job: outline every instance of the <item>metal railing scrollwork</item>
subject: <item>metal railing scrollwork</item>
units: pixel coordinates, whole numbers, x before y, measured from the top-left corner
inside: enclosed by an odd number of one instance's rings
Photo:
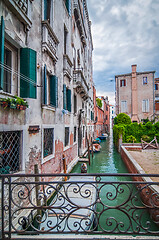
[[[34,236],[38,234],[41,238],[47,234],[65,234],[69,233],[92,234],[121,234],[150,235],[159,236],[159,182],[154,178],[159,179],[159,175],[133,174],[51,174],[13,175],[8,174],[6,175],[1,175],[1,179],[2,193],[1,197],[2,207],[2,239],[11,239],[20,236],[20,239],[25,239],[26,235],[31,234],[29,239],[34,239]],[[143,179],[150,179],[147,177],[153,177],[153,181],[143,181]],[[64,181],[65,176],[67,176],[68,181]],[[34,179],[38,176],[39,181]]]

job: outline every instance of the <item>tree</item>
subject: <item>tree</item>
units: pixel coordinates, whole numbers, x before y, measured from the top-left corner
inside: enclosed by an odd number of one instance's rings
[[[125,124],[126,125],[131,124],[131,120],[129,116],[128,115],[124,113],[121,113],[117,115],[117,124]]]
[[[101,108],[102,108],[102,103],[101,99],[97,98],[96,97],[96,102],[98,107]]]

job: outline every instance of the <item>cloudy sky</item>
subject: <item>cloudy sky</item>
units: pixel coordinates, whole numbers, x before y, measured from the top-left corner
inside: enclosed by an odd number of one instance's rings
[[[94,50],[93,55],[94,81],[98,95],[109,96],[110,103],[114,104],[115,78],[116,74],[131,73],[131,64],[137,64],[137,71],[147,71],[156,70],[156,77],[159,77],[159,0],[87,0],[89,15],[92,22],[92,30]]]

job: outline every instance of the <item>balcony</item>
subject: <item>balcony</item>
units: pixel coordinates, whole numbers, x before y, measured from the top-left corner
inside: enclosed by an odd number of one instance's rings
[[[31,239],[64,239],[69,238],[67,234],[81,234],[75,236],[85,239],[87,238],[85,234],[89,234],[90,239],[100,239],[101,234],[109,239],[121,239],[121,234],[124,235],[124,239],[131,237],[134,239],[144,239],[144,235],[148,235],[145,239],[158,239],[159,235],[159,223],[158,219],[159,207],[159,181],[158,183],[159,174],[117,174],[106,173],[100,174],[85,174],[31,174],[27,175],[23,174],[12,174],[1,175],[1,193],[2,215],[2,239]],[[153,177],[154,182],[148,177]],[[133,234],[137,237],[132,237]],[[148,238],[149,234],[152,237]]]
[[[86,44],[86,38],[87,38],[84,24],[83,19],[83,12],[82,14],[79,0],[74,0],[74,12],[75,20],[77,25],[77,29],[78,28],[81,40],[81,41],[84,47]]]
[[[42,29],[43,33],[42,40],[42,50],[43,52],[47,52],[49,55],[54,61],[56,63],[58,59],[57,54],[57,47],[59,43],[59,41],[52,29],[49,23],[47,22],[49,21],[42,21]]]
[[[16,15],[19,20],[25,25],[27,30],[29,30],[30,29],[32,24],[30,16],[31,10],[31,5],[33,0],[5,0],[5,3],[11,11],[12,12]]]
[[[72,75],[72,67],[73,65],[68,55],[66,53],[63,57],[63,66],[64,76],[67,76],[71,81]]]
[[[88,93],[89,89],[89,87],[85,79],[83,74],[83,70],[81,69],[76,69],[73,71],[73,75],[74,87],[76,89],[77,93],[79,93],[84,100],[88,98],[89,97]]]

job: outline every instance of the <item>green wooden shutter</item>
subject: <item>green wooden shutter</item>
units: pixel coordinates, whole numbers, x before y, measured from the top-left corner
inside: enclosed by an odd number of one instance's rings
[[[43,89],[43,103],[46,104],[47,104],[47,70],[46,65],[45,63],[44,70],[44,76]]]
[[[71,16],[71,0],[69,0],[69,8],[68,13],[69,11],[69,16]]]
[[[64,83],[63,88],[63,109],[67,110],[66,109],[66,101],[67,103],[66,94],[66,85]]]
[[[3,85],[4,73],[4,69],[2,65],[4,64],[4,44],[5,32],[5,28],[3,16],[1,16],[0,32],[0,65],[1,63],[0,68],[0,89],[3,89]]]
[[[52,76],[50,76],[50,105],[54,107],[56,107],[56,76],[54,75]]]
[[[21,48],[20,53],[20,91],[20,96],[24,98],[36,98],[36,64],[36,51],[33,50],[29,48]]]
[[[71,90],[69,89],[67,89],[67,109],[70,113],[71,111]]]
[[[55,84],[56,86],[55,85],[56,95],[56,107],[58,107],[58,77],[54,76],[56,77],[56,81]]]
[[[70,16],[71,16],[71,0],[66,0],[65,3],[67,10]]]
[[[47,20],[47,0],[44,0],[44,20]]]

